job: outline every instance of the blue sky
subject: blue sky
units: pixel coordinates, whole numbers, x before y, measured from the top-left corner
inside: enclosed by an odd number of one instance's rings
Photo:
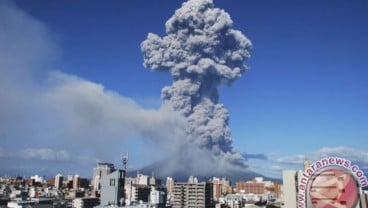
[[[225,86],[220,87],[220,102],[224,103],[230,114],[230,127],[232,131],[233,145],[238,151],[250,154],[264,154],[268,160],[249,160],[250,168],[270,176],[279,176],[282,168],[300,168],[299,163],[303,157],[315,160],[322,156],[335,155],[347,157],[368,170],[368,151],[366,143],[368,136],[368,65],[367,61],[368,35],[368,1],[329,0],[325,1],[257,0],[236,1],[214,0],[215,6],[223,9],[229,13],[234,23],[234,28],[241,31],[252,41],[253,47],[250,60],[246,63],[251,69],[229,87]],[[67,1],[54,1],[35,0],[31,1],[15,1],[11,7],[21,13],[28,14],[27,18],[42,24],[53,47],[53,55],[42,60],[49,69],[43,71],[55,70],[98,84],[108,91],[132,100],[147,109],[158,109],[161,103],[160,96],[162,87],[171,84],[171,76],[167,73],[153,72],[144,68],[140,43],[145,40],[149,31],[164,36],[166,21],[180,6],[183,1],[170,0],[100,1],[89,0]],[[111,150],[116,153],[128,151],[131,156],[131,168],[137,168],[160,158],[160,154],[153,156],[149,150],[152,142],[139,139],[143,136],[132,133],[133,140],[113,140],[118,148]],[[28,148],[40,148],[55,149],[53,145],[59,145],[63,142],[50,142],[52,139],[38,143],[31,139],[15,144],[11,141],[17,140],[13,133],[3,130],[3,143],[1,147],[3,158],[0,162],[4,163],[10,152]],[[93,149],[81,153],[84,158],[97,157]],[[37,83],[47,90],[48,85],[41,76],[37,76]],[[78,155],[78,150],[73,148],[65,150],[68,155]],[[112,155],[105,155],[99,159],[117,161]],[[71,169],[76,167],[68,164],[69,156],[61,162]],[[56,119],[51,116],[43,121],[47,124],[48,119]],[[92,170],[93,161],[87,161]],[[90,143],[86,141],[81,147]]]

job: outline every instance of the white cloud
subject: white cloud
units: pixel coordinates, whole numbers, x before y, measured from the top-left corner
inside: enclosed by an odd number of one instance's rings
[[[43,149],[28,149],[22,150],[18,153],[22,158],[29,159],[49,160],[58,161],[63,161],[68,160],[70,159],[70,155],[64,150],[59,150],[59,151],[51,149],[45,148],[41,148]]]
[[[275,161],[279,163],[290,164],[294,164],[292,165],[298,164],[302,164],[304,160],[308,159],[309,158],[305,155],[299,154],[300,155],[287,156],[279,158],[278,157]]]
[[[368,152],[360,151],[357,150],[352,148],[340,146],[341,147],[326,147],[322,148],[315,153],[316,156],[320,158],[323,157],[333,156],[337,156],[349,159],[352,161],[354,161],[366,163],[368,164]]]
[[[311,162],[316,161],[322,158],[327,157],[333,156],[345,158],[350,160],[355,163],[364,164],[368,164],[368,152],[363,151],[355,149],[348,147],[341,146],[339,147],[324,147],[320,149],[313,152],[307,153],[303,155],[297,155],[277,158],[275,161],[279,163],[290,164],[302,164],[304,160],[310,160]]]
[[[359,165],[361,169],[363,169],[366,173],[367,175],[368,171],[368,151],[363,151],[347,147],[339,146],[341,147],[326,147],[322,148],[315,153],[313,158],[314,160],[318,160],[320,158],[331,156],[335,156],[345,158],[349,160],[353,163]]]
[[[338,157],[345,158],[349,160],[354,164],[358,165],[368,175],[368,152],[348,147],[339,146],[337,147],[324,147],[315,151],[311,152],[307,152],[303,154],[284,156],[275,153],[267,156],[268,160],[260,162],[254,161],[249,161],[249,165],[252,170],[259,170],[261,173],[267,175],[265,176],[281,177],[282,170],[301,170],[303,167],[303,161],[310,160],[312,163],[323,158],[333,156]]]
[[[21,150],[5,150],[4,148],[0,147],[0,158],[9,159],[19,159],[32,160],[36,160],[43,161],[41,160],[50,161],[67,161],[71,159],[70,155],[67,151],[63,150],[58,150],[47,148],[42,148],[38,149],[34,148],[29,148]]]

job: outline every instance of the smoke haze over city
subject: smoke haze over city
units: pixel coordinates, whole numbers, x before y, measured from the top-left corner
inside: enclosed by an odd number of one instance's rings
[[[158,161],[166,161],[166,172],[185,171],[191,174],[221,174],[229,170],[249,170],[273,177],[280,177],[281,169],[300,168],[304,159],[317,160],[322,157],[335,155],[350,159],[368,172],[368,152],[365,146],[368,122],[367,65],[365,61],[367,44],[367,3],[343,2],[333,3],[314,1],[299,4],[284,1],[273,7],[263,2],[229,2],[221,0],[181,1],[141,1],[108,2],[92,1],[86,7],[86,2],[0,1],[0,174],[53,174],[62,171],[90,176],[92,167],[99,161],[112,162],[119,165],[122,152],[129,152],[128,170],[137,170]]]

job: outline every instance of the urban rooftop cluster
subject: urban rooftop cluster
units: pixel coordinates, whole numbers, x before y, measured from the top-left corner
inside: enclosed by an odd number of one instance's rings
[[[135,208],[237,208],[245,207],[252,208],[260,207],[273,208],[281,207],[286,208],[305,208],[306,206],[299,206],[301,201],[308,203],[308,199],[302,200],[298,198],[303,191],[298,189],[299,180],[302,175],[303,170],[283,170],[283,183],[281,184],[276,181],[267,181],[261,176],[248,181],[238,181],[234,185],[227,178],[213,177],[206,181],[199,181],[197,177],[191,175],[187,181],[175,181],[173,177],[166,177],[164,184],[161,179],[143,174],[138,172],[134,177],[127,177],[125,169],[116,169],[113,163],[100,162],[93,170],[91,179],[82,178],[78,175],[71,175],[64,177],[61,173],[47,180],[43,177],[38,175],[28,177],[0,177],[0,208],[116,208],[120,207]],[[356,183],[353,188],[331,185],[327,186],[330,194],[337,192],[337,196],[356,191],[353,198],[336,198],[322,199],[322,203],[334,204],[349,203],[353,204],[352,208],[368,208],[368,192]],[[313,183],[328,182],[332,180],[339,184],[349,179],[349,173],[336,169],[328,169],[313,178]],[[311,188],[311,203],[319,203],[312,195],[317,191],[319,195],[324,191],[320,185]],[[311,167],[310,162],[304,161],[304,171]],[[327,181],[325,177],[331,177]]]
[[[63,176],[62,174],[58,174],[54,177],[46,180],[44,177],[37,175],[29,177],[0,177],[0,206],[10,208],[76,208],[129,207],[171,207],[175,208],[184,207],[216,207],[237,208],[247,206],[263,207],[267,205],[277,207],[282,206],[280,201],[282,185],[277,182],[270,181],[266,181],[261,177],[257,177],[249,181],[238,181],[234,185],[227,178],[214,177],[206,181],[199,181],[197,177],[191,175],[187,181],[175,181],[173,177],[167,177],[164,183],[158,178],[137,172],[136,177],[127,177],[125,170],[116,169],[113,163],[102,162],[97,164],[93,171],[91,179],[83,178],[78,175]]]

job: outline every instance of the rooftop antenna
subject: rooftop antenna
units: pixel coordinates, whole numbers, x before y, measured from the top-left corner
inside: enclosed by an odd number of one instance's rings
[[[121,158],[121,162],[123,163],[123,168],[124,168],[123,172],[124,172],[122,180],[120,177],[119,181],[120,187],[121,185],[124,191],[124,186],[125,182],[126,174],[128,159],[128,153],[126,152],[125,154],[124,152]],[[125,201],[126,195],[123,190],[122,197],[122,198],[118,200],[118,204],[117,202],[118,207],[123,206],[125,205]]]
[[[126,167],[128,160],[128,153],[124,153],[122,156],[122,160],[121,158],[123,165],[124,170],[126,173],[127,165]]]

